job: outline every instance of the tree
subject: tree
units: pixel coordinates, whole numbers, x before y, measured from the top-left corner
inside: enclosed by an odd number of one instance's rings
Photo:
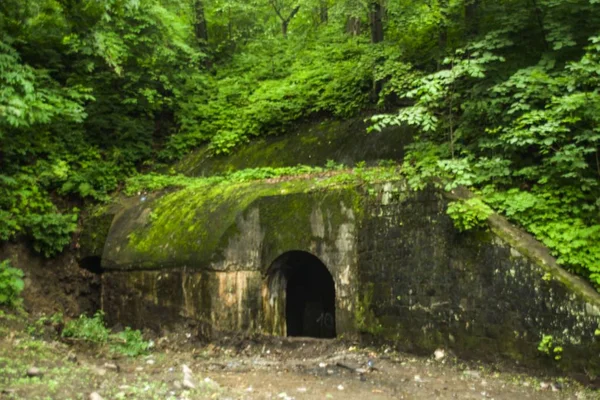
[[[300,5],[298,4],[289,3],[285,0],[269,0],[269,3],[277,15],[281,22],[281,29],[283,37],[287,37],[289,23],[296,15],[300,9]]]
[[[208,42],[208,31],[207,20],[206,22],[203,0],[195,0],[194,9],[195,7],[195,17],[194,28],[196,38],[199,42],[201,46],[205,46]]]
[[[382,4],[382,0],[375,0],[370,2],[369,6],[370,8],[369,12],[369,16],[371,32],[371,39],[372,43],[381,43],[384,39],[384,28],[383,23],[384,11],[384,7]]]

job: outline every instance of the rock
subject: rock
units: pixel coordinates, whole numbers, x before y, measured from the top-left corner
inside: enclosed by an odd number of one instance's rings
[[[187,389],[195,389],[196,385],[193,378],[193,373],[191,369],[186,365],[182,365],[182,371],[184,376],[182,382],[182,386]]]
[[[146,364],[151,365],[155,364],[155,360],[153,359],[148,359],[146,362]]]
[[[141,367],[136,367],[135,371],[138,372],[140,372],[144,370],[144,368],[140,366]]]
[[[419,382],[419,383],[423,382],[422,377],[421,379],[420,375],[415,375],[413,379],[414,379],[415,382]]]
[[[345,390],[344,389],[344,386],[340,384],[340,385],[337,386],[337,389],[341,391]]]
[[[562,388],[562,384],[559,382],[555,382],[551,384],[551,388],[553,392],[557,392],[561,390]]]
[[[444,359],[446,356],[446,352],[442,349],[436,349],[434,353],[434,358],[436,361],[440,361]]]
[[[96,392],[92,392],[89,397],[89,400],[103,400],[102,396],[98,393]]]
[[[297,391],[301,393],[303,393],[307,392],[307,388],[305,387],[301,387],[297,388]]]
[[[542,390],[546,390],[550,387],[549,383],[545,382],[540,382],[540,387]]]
[[[328,367],[327,366],[327,364],[323,362],[321,362],[320,364],[319,362],[319,367],[322,368]]]
[[[112,370],[118,372],[120,372],[120,368],[117,364],[111,363],[105,363],[104,366],[107,369]]]
[[[194,383],[194,382],[191,381],[191,379],[184,378],[184,379],[182,382],[182,386],[187,389],[195,389],[196,387]]]
[[[26,375],[31,378],[36,377],[40,378],[44,375],[43,374],[39,368],[35,367],[31,367],[27,370]]]
[[[206,377],[203,381],[207,384],[211,385],[215,386],[214,385],[218,386],[218,383],[211,379],[212,378]]]
[[[477,378],[477,379],[481,378],[481,374],[479,371],[471,370],[465,370],[463,373],[463,375],[471,378]]]
[[[193,374],[192,370],[186,365],[184,364],[182,367],[182,371],[184,375],[192,376]]]

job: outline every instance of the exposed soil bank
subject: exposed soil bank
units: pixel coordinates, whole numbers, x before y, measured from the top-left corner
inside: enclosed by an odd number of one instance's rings
[[[58,312],[71,316],[76,316],[82,314],[92,314],[100,308],[100,276],[90,272],[80,267],[73,252],[67,250],[55,258],[47,259],[40,255],[35,255],[24,243],[1,243],[0,248],[0,260],[11,259],[11,265],[24,271],[25,288],[22,294],[24,301],[24,307],[33,314],[50,314]]]

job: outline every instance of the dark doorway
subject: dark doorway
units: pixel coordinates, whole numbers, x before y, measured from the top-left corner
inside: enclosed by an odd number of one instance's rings
[[[322,338],[332,338],[336,337],[335,322],[335,287],[333,279],[325,265],[315,256],[309,253],[301,251],[291,251],[278,258],[273,265],[275,273],[282,273],[285,283],[286,297],[285,311],[287,336],[302,336]]]
[[[101,258],[97,256],[91,256],[83,258],[79,261],[79,265],[80,267],[89,271],[95,274],[100,274],[104,272],[104,271],[101,265]]]

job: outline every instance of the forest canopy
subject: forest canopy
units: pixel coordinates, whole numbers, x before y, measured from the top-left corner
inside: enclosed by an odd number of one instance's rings
[[[28,237],[35,249],[49,257],[63,250],[76,230],[79,211],[87,203],[107,201],[129,177],[164,167],[201,145],[208,145],[214,155],[225,154],[256,136],[280,134],[300,120],[318,117],[343,118],[372,115],[372,130],[394,124],[415,126],[415,141],[409,147],[401,170],[415,190],[434,181],[448,190],[463,184],[475,191],[478,200],[450,207],[451,217],[466,222],[496,210],[526,229],[553,250],[560,263],[600,287],[600,0],[248,0],[3,0],[0,4],[0,240]]]

